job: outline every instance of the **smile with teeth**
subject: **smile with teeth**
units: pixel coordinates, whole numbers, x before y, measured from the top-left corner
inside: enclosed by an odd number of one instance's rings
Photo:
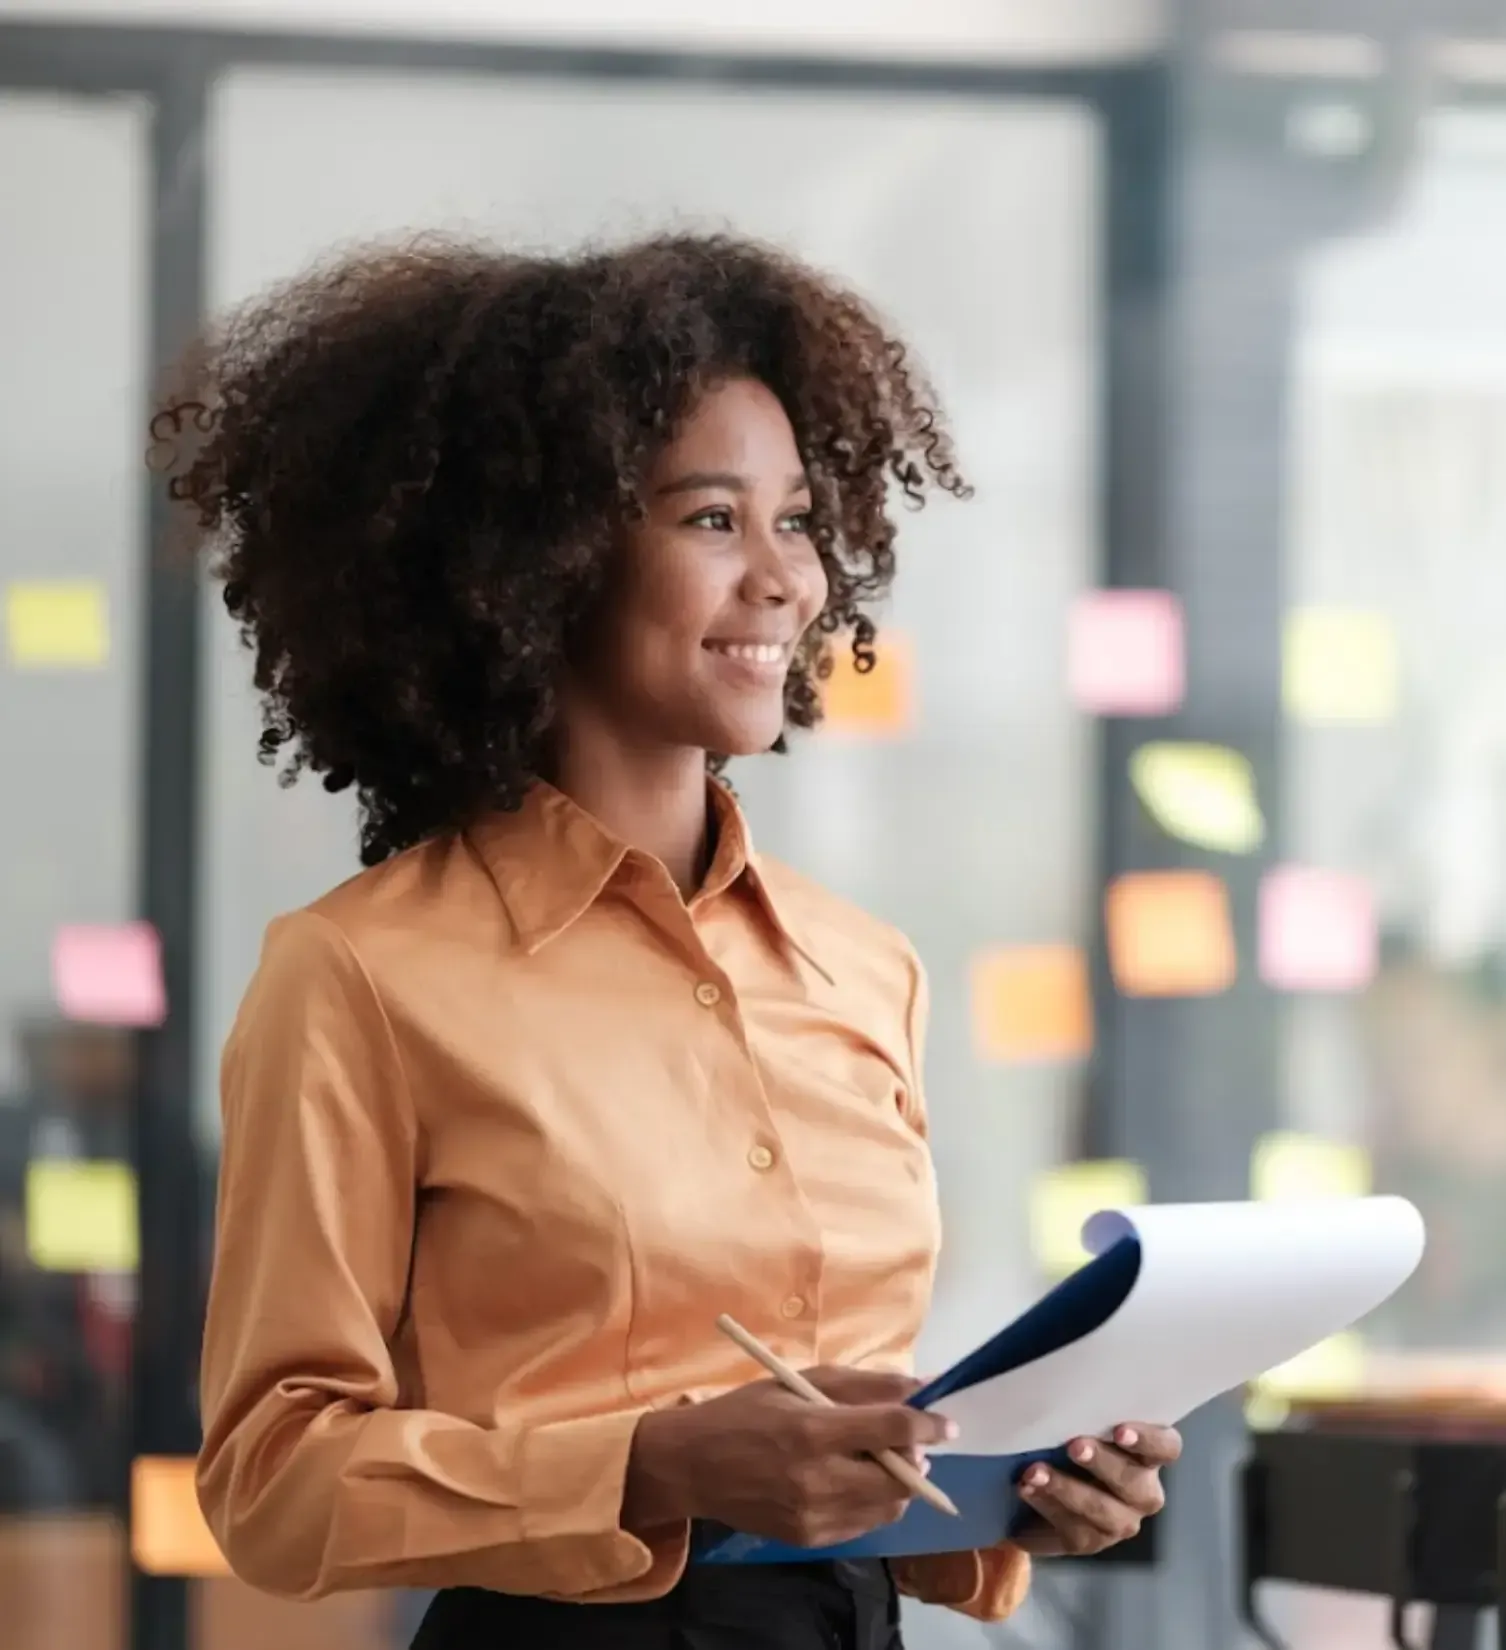
[[[705,644],[709,650],[730,658],[761,664],[777,664],[783,662],[787,656],[788,650],[784,644],[764,644],[721,642],[709,642]]]

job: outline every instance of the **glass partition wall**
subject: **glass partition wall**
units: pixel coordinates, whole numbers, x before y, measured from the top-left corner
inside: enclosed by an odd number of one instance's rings
[[[260,1598],[227,1577],[192,1518],[191,1347],[203,1292],[203,1227],[217,1158],[217,1051],[268,920],[357,870],[349,802],[309,785],[284,792],[258,763],[248,661],[217,603],[159,544],[145,557],[144,411],[151,372],[201,319],[343,242],[437,226],[543,248],[670,227],[723,227],[787,245],[863,290],[913,341],[947,405],[976,498],[903,520],[900,574],[874,679],[833,683],[830,728],[733,774],[761,845],[909,930],[933,976],[928,1092],[949,1237],[924,1361],[943,1361],[1037,1290],[1046,1270],[1033,1210],[1043,1175],[1093,1142],[1109,1095],[1095,1063],[1087,981],[1100,972],[1099,887],[1106,858],[1099,725],[1070,668],[1081,598],[1134,562],[1115,534],[1150,531],[1145,481],[1123,473],[1160,415],[1135,378],[1155,384],[1157,221],[1160,82],[1154,74],[781,66],[96,29],[0,29],[0,73],[74,88],[0,94],[0,330],[0,574],[6,582],[6,852],[0,865],[0,998],[12,1035],[0,1058],[8,1290],[0,1351],[0,1607],[39,1647],[398,1650],[419,1601],[372,1595],[297,1606]],[[1072,1580],[1051,1577],[1004,1643],[1096,1645]],[[29,1394],[55,1338],[70,1371],[73,1410],[50,1426]],[[995,1640],[974,1622],[927,1610],[909,1628],[920,1650]],[[132,1346],[132,1140],[141,1183],[142,1319]],[[45,1211],[89,1235],[87,1255],[47,1249]],[[1050,1021],[1044,1037],[1006,1006],[1022,983]],[[1134,174],[1133,209],[1110,210]]]

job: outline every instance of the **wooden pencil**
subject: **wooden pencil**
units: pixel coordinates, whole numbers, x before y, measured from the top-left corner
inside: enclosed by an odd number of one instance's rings
[[[790,1392],[811,1402],[826,1407],[837,1407],[834,1401],[727,1314],[721,1314],[716,1326]],[[873,1458],[899,1483],[915,1496],[942,1513],[956,1517],[960,1511],[947,1495],[931,1482],[907,1458],[892,1450],[876,1451]]]

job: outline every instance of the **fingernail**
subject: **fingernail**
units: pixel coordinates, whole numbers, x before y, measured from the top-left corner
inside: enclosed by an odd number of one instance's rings
[[[960,1435],[960,1428],[958,1424],[949,1419],[943,1422],[943,1436],[948,1440],[956,1440]]]
[[[1044,1468],[1037,1466],[1030,1469],[1026,1476],[1025,1482],[1027,1489],[1037,1489],[1044,1488],[1049,1480],[1049,1476]]]
[[[1086,1465],[1091,1462],[1094,1453],[1092,1447],[1088,1442],[1080,1440],[1072,1445],[1069,1453],[1073,1461],[1080,1465]]]
[[[1132,1427],[1122,1427],[1116,1435],[1118,1444],[1126,1448],[1133,1448],[1139,1441],[1139,1435]]]

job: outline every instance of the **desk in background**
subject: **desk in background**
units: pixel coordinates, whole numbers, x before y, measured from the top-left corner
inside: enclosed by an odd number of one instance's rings
[[[1498,1609],[1498,1645],[1506,1646],[1506,1394],[1445,1391],[1294,1404],[1285,1427],[1256,1435],[1243,1475],[1243,1580],[1245,1617],[1261,1642],[1274,1650],[1282,1644],[1258,1608],[1259,1584],[1267,1579],[1375,1595],[1392,1601],[1391,1639],[1405,1650],[1421,1650],[1421,1643],[1405,1633],[1406,1605],[1425,1602],[1437,1606],[1429,1650],[1474,1650],[1481,1614]]]

